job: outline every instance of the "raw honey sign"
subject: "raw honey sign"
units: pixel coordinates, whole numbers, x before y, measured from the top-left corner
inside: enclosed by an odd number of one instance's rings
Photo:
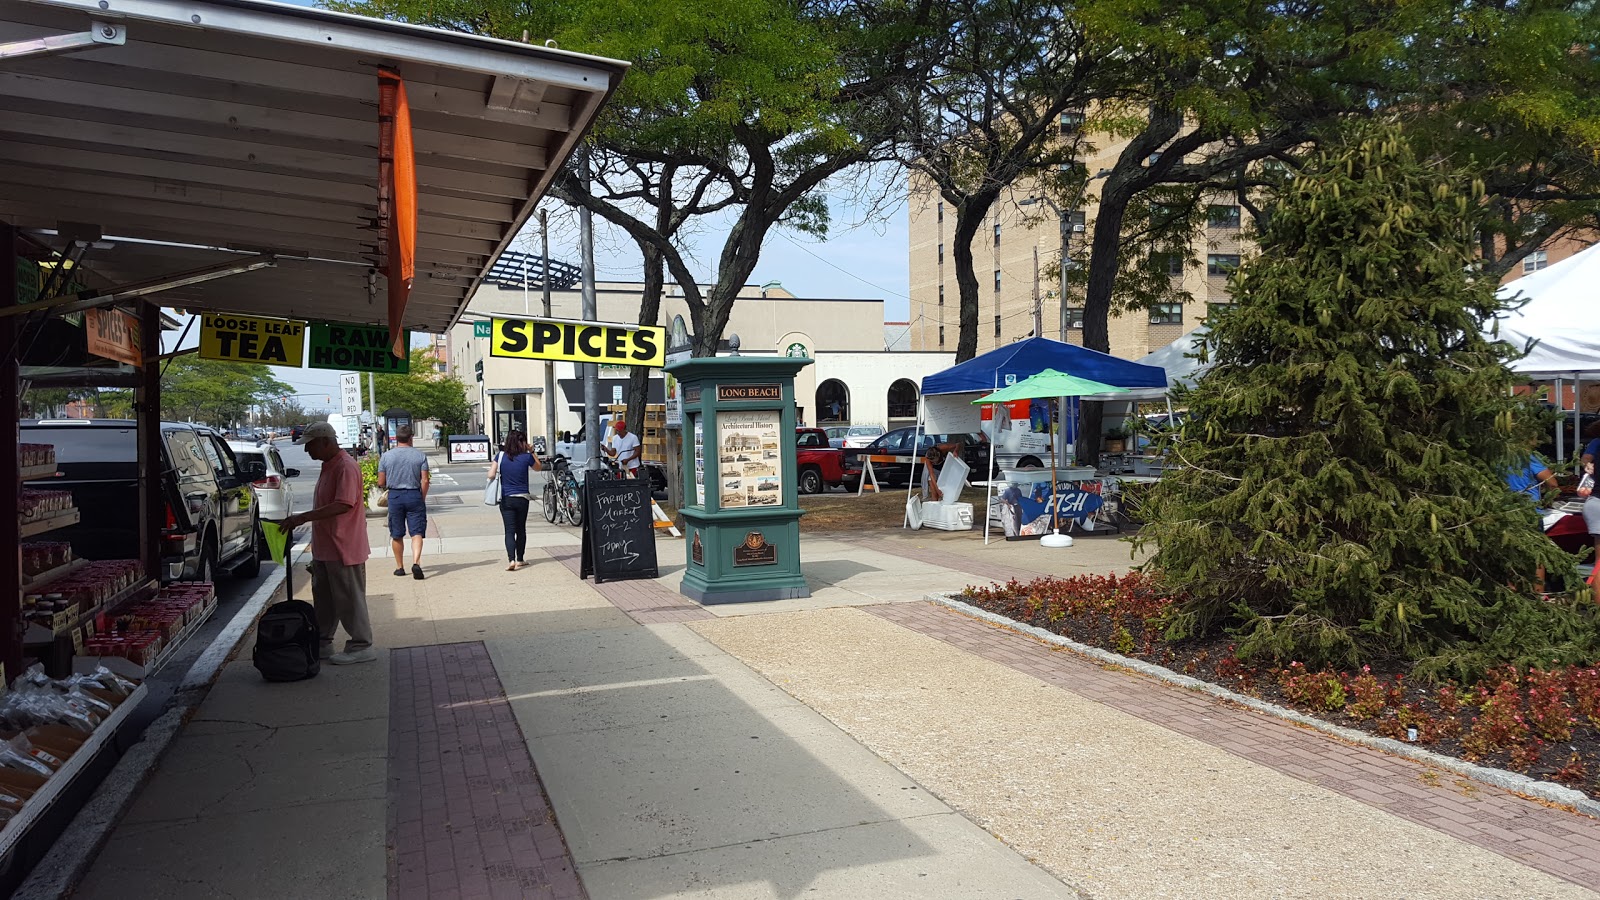
[[[305,322],[222,314],[208,314],[202,316],[199,355],[204,359],[233,362],[257,363],[298,368],[303,364]]]
[[[493,319],[490,355],[496,357],[561,360],[598,364],[604,366],[636,366],[661,367],[665,360],[665,329],[657,326],[632,326],[597,322],[593,323],[535,319]]]
[[[330,323],[312,323],[310,329],[308,368],[349,370],[394,374],[405,374],[409,372],[409,357],[395,357],[391,350],[392,343],[387,327]],[[410,347],[410,332],[403,333],[403,346]]]

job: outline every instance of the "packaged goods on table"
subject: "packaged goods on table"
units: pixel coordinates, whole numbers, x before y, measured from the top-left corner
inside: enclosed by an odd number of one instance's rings
[[[66,542],[29,542],[21,545],[23,574],[31,577],[64,565],[72,560],[71,545]]]
[[[19,512],[24,523],[52,517],[73,508],[73,497],[70,491],[24,489],[20,492],[19,503]]]
[[[35,468],[56,465],[55,446],[47,444],[22,443],[20,447],[21,463],[22,468]]]
[[[143,566],[138,560],[106,560],[89,562],[68,575],[54,580],[37,589],[24,590],[23,609],[25,615],[51,628],[94,609],[128,588],[145,580]],[[73,614],[62,618],[61,613]]]
[[[62,679],[49,679],[37,664],[24,673],[0,703],[0,727],[12,735],[0,742],[0,824],[18,815],[28,800],[67,762],[102,723],[131,695],[138,685],[99,666],[93,673],[75,675]]]

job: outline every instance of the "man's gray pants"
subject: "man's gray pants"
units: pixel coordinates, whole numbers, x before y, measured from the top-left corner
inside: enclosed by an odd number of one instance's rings
[[[331,562],[313,561],[311,565],[313,603],[322,646],[331,647],[337,627],[342,625],[348,636],[344,651],[348,652],[372,647],[373,639],[366,598],[366,566],[362,565],[347,566]]]

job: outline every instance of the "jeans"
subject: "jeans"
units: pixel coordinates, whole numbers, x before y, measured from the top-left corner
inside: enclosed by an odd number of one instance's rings
[[[508,561],[523,562],[526,543],[526,526],[530,505],[530,498],[521,496],[503,496],[500,505],[504,527],[505,544]]]

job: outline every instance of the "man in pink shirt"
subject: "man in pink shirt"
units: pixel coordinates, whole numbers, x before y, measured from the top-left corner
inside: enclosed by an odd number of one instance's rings
[[[312,523],[312,593],[321,642],[319,656],[338,666],[376,660],[366,599],[366,562],[370,554],[366,525],[361,472],[355,461],[339,447],[336,432],[330,424],[322,422],[309,425],[296,442],[304,445],[309,455],[323,463],[314,493],[314,509],[284,519],[282,527],[291,530],[306,522]],[[332,653],[333,636],[341,623],[349,636],[343,653]]]

